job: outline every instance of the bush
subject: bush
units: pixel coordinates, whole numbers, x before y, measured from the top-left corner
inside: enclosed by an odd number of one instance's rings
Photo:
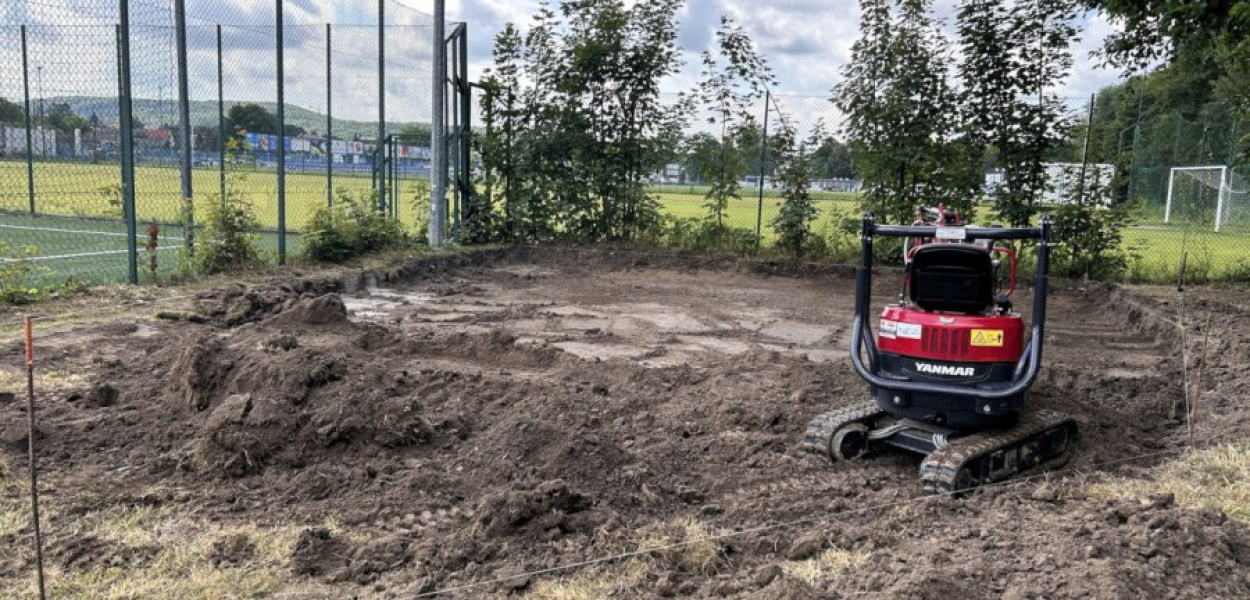
[[[261,227],[251,204],[232,182],[227,188],[225,197],[209,203],[206,216],[197,241],[195,253],[190,262],[196,272],[207,275],[234,269],[264,264],[255,231]]]
[[[1123,249],[1121,231],[1129,221],[1128,211],[1122,208],[1105,209],[1096,207],[1068,204],[1056,208],[1054,214],[1054,239],[1058,240],[1053,252],[1052,274],[1065,277],[1097,279],[1103,280],[1119,278],[1129,265],[1129,257]]]
[[[9,304],[25,304],[38,299],[51,289],[45,283],[52,273],[47,269],[34,265],[30,259],[37,253],[37,249],[33,247],[12,248],[4,242],[0,242],[0,303]]]
[[[0,241],[0,302],[8,304],[24,304],[36,299],[39,295],[40,271],[29,260],[35,253],[35,248],[27,247],[14,250]]]
[[[1122,229],[1131,222],[1133,206],[1126,202],[1116,204],[1112,202],[1110,187],[1101,183],[1096,169],[1091,177],[1077,176],[1067,172],[1063,176],[1074,191],[1067,199],[1067,203],[1055,208],[1053,236],[1057,243],[1053,252],[1052,274],[1067,277],[1107,280],[1122,277],[1129,265],[1129,256],[1122,248]]]
[[[303,252],[306,257],[316,260],[331,262],[341,262],[359,255],[402,246],[408,242],[408,238],[399,222],[377,206],[376,193],[371,192],[353,196],[347,190],[336,190],[334,208],[320,207],[313,215],[303,234]]]
[[[808,139],[797,143],[793,138],[793,132],[785,128],[779,138],[785,147],[779,156],[781,164],[778,173],[782,186],[782,204],[778,214],[771,223],[778,236],[775,246],[799,259],[806,255],[823,255],[826,250],[825,240],[811,231],[811,226],[819,214],[811,196],[811,184],[816,175],[816,167],[808,151],[819,146],[825,136],[822,124],[818,124]]]
[[[746,228],[735,228],[718,224],[714,217],[702,218],[667,218],[663,229],[662,240],[665,245],[684,249],[706,251],[721,251],[739,253],[754,253],[758,248],[758,239],[754,230]]]

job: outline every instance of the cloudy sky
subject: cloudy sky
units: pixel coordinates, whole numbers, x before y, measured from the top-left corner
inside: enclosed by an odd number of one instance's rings
[[[680,13],[680,45],[687,49],[685,70],[664,83],[666,92],[690,90],[697,76],[698,53],[709,46],[721,14],[730,14],[748,31],[776,72],[782,112],[837,120],[827,99],[849,57],[859,27],[858,0],[687,0]],[[17,26],[29,27],[33,96],[116,96],[115,1],[88,10],[80,0],[19,0],[0,2],[0,94],[17,99],[21,89],[21,56]],[[334,23],[331,98],[335,117],[369,121],[377,116],[377,4],[375,0],[284,0],[286,102],[320,112],[326,107],[325,23]],[[187,0],[190,89],[193,100],[217,99],[216,26],[223,23],[223,87],[227,101],[273,101],[276,95],[273,2],[261,0]],[[386,0],[386,114],[390,121],[428,121],[432,83],[430,73],[432,0]],[[172,0],[131,0],[135,97],[168,100],[172,119],[175,77]],[[509,21],[526,28],[540,0],[447,0],[448,20],[468,22],[470,78],[475,79],[490,65],[493,36]],[[1090,55],[1112,28],[1099,14],[1082,16],[1083,34],[1074,52],[1077,66],[1056,93],[1081,98],[1116,80],[1117,72],[1098,68]],[[949,30],[957,0],[936,0],[936,11]]]
[[[685,72],[666,83],[669,91],[680,91],[691,87],[697,74],[697,53],[711,44],[721,14],[731,14],[750,34],[776,71],[779,79],[778,89],[783,93],[825,95],[838,80],[841,67],[849,61],[850,49],[858,34],[859,9],[857,0],[688,0],[680,15],[680,43],[688,52]],[[470,67],[477,72],[490,64],[491,37],[509,21],[524,27],[539,4],[539,0],[447,0],[447,18],[469,22],[470,26]],[[1083,35],[1075,50],[1076,67],[1057,93],[1064,96],[1086,96],[1117,79],[1117,71],[1098,68],[1090,54],[1111,30],[1111,26],[1101,15],[1090,13],[1082,18]],[[955,0],[937,0],[935,10],[952,34]],[[395,0],[400,3],[432,14],[433,0]]]

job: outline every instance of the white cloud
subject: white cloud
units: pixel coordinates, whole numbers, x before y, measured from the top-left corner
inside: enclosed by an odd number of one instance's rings
[[[698,75],[698,53],[711,44],[721,14],[730,14],[748,31],[773,67],[778,79],[777,91],[784,95],[811,95],[819,100],[803,103],[806,118],[830,109],[822,100],[837,82],[858,33],[859,7],[855,0],[687,0],[679,14],[679,42],[686,48],[684,69],[663,84],[669,93],[691,89]],[[285,0],[287,101],[319,111],[325,107],[324,22],[334,22],[333,99],[336,116],[366,120],[376,116],[377,0],[350,2],[330,0]],[[31,23],[31,63],[45,65],[42,74],[47,95],[76,93],[107,95],[116,94],[115,55],[111,28],[116,19],[116,4],[92,13],[75,9],[73,0],[6,3],[0,14],[0,26]],[[273,3],[254,0],[187,0],[192,94],[198,100],[216,99],[215,23],[225,23],[225,92],[229,99],[261,101],[274,99]],[[393,120],[426,120],[431,90],[428,61],[433,43],[430,19],[434,0],[386,0],[387,22],[403,24],[391,27],[387,41],[387,115]],[[172,97],[174,75],[170,9],[161,1],[132,1],[134,22],[150,26],[133,28],[137,98]],[[539,5],[539,0],[452,0],[447,2],[448,20],[468,22],[470,78],[475,79],[490,65],[494,35],[511,21],[525,28]],[[1099,14],[1085,15],[1083,36],[1074,49],[1075,69],[1056,93],[1065,96],[1085,96],[1118,79],[1117,71],[1097,68],[1097,59],[1089,56],[1115,27]],[[0,79],[20,82],[20,54],[12,35],[0,44]],[[957,0],[938,0],[936,10],[953,34],[952,17]],[[53,29],[49,24],[73,21],[77,28]],[[100,31],[80,26],[87,22]]]

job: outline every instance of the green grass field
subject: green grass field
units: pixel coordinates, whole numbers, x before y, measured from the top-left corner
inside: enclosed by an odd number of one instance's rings
[[[770,223],[779,215],[782,200],[774,194],[765,196],[761,202],[757,196],[744,193],[742,199],[731,200],[725,215],[725,226],[755,231],[757,224],[757,217],[761,216],[761,232],[765,244],[771,243],[777,236]],[[813,195],[819,214],[812,228],[816,231],[831,231],[840,217],[858,215],[858,196],[853,193],[818,192]],[[664,214],[679,218],[690,218],[706,216],[704,191],[694,187],[684,193],[669,190],[658,193]]]
[[[36,213],[84,217],[120,218],[120,208],[110,203],[109,188],[120,183],[120,168],[114,164],[98,164],[35,162]],[[135,166],[136,209],[139,221],[175,222],[181,210],[181,180],[175,166]],[[324,206],[326,201],[326,181],[323,173],[289,172],[286,177],[287,213],[288,229],[300,229],[317,207]],[[250,199],[264,228],[277,228],[277,184],[275,171],[235,170],[229,176],[238,178],[238,189]],[[19,161],[0,161],[0,211],[23,212],[28,210],[26,163]],[[193,169],[192,185],[199,218],[209,202],[218,197],[220,186],[219,171],[213,168]],[[334,188],[364,193],[372,188],[368,174],[335,173]]]
[[[123,281],[125,276],[125,232],[117,205],[110,203],[109,187],[118,184],[119,168],[113,164],[35,163],[36,207],[39,216],[29,216],[25,162],[0,160],[0,241],[12,247],[37,246],[40,265],[54,270],[58,276],[70,275],[87,282]],[[1135,255],[1127,278],[1134,281],[1167,281],[1175,278],[1183,253],[1188,255],[1187,269],[1198,279],[1220,279],[1250,273],[1250,231],[1215,234],[1209,226],[1149,223],[1132,227],[1124,233],[1125,248]],[[173,248],[182,245],[183,233],[175,224],[181,211],[180,180],[175,167],[136,166],[136,201],[139,220],[139,246],[143,246],[148,221],[162,222],[162,251],[157,255],[161,274],[177,266]],[[276,254],[277,194],[276,174],[272,171],[234,171],[238,189],[251,200],[264,231],[260,234],[262,246]],[[296,233],[327,199],[324,173],[291,172],[287,174],[287,228]],[[776,190],[766,190],[761,206],[754,189],[743,189],[741,199],[731,201],[725,216],[727,226],[754,231],[760,215],[765,245],[777,238],[770,224],[780,211],[781,200]],[[706,187],[666,186],[650,190],[660,199],[664,214],[684,218],[703,218]],[[834,236],[839,219],[858,214],[857,193],[814,191],[819,214],[813,230]],[[205,168],[192,171],[198,219],[209,202],[216,200],[219,187],[218,170]],[[334,188],[362,194],[372,188],[368,174],[335,173]],[[399,217],[408,224],[413,217],[410,180],[400,180]],[[298,253],[298,235],[287,237],[288,257]],[[140,263],[147,261],[141,250]]]

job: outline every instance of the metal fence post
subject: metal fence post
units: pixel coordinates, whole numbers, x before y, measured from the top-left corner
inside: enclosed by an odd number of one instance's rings
[[[133,126],[129,37],[129,0],[119,0],[119,24],[116,28],[118,48],[119,88],[119,131],[121,173],[123,200],[123,216],[127,231],[127,271],[128,283],[138,284],[135,194],[133,143]]]
[[[24,23],[21,28],[22,63],[25,112],[25,127],[26,161],[28,181],[28,193],[29,211],[32,216],[36,214],[33,160],[33,148],[30,93],[28,61],[27,27]]]
[[[461,227],[462,213],[467,205],[473,201],[470,195],[472,184],[470,172],[470,146],[472,137],[471,120],[471,88],[468,80],[467,57],[467,23],[461,23],[459,27],[458,68],[458,76],[461,123],[460,144],[460,159],[462,181],[459,183],[462,187],[460,204],[457,208],[455,224],[457,230]]]
[[[332,141],[332,86],[331,71],[332,67],[331,50],[331,23],[326,23],[325,28],[326,50],[325,60],[326,76],[326,130],[325,137],[326,181],[327,193],[326,191],[327,207],[333,208],[333,181],[332,164],[333,160]]]
[[[276,54],[277,76],[277,120],[278,124],[277,147],[277,164],[278,261],[279,265],[286,265],[286,255],[285,174],[286,176],[285,151],[284,88],[284,54],[283,31],[283,0],[276,0]]]
[[[1079,174],[1078,197],[1078,204],[1084,204],[1086,193],[1085,185],[1086,183],[1086,174],[1089,158],[1089,153],[1090,139],[1092,131],[1092,125],[1097,94],[1095,93],[1090,95],[1089,108],[1087,114],[1087,125],[1084,142],[1083,141],[1082,162]]]
[[[184,220],[184,236],[186,248],[193,251],[195,222],[192,179],[192,137],[189,110],[189,97],[187,63],[187,47],[185,13],[185,0],[175,0],[177,78],[178,76],[178,104],[180,127],[180,144],[182,148],[180,165],[181,169]]]
[[[378,0],[378,79],[379,85],[378,94],[378,129],[377,144],[379,165],[378,190],[378,197],[384,211],[386,208],[387,196],[386,175],[386,154],[383,150],[385,146],[385,58],[385,33],[384,24],[385,14],[384,7],[386,0]]]
[[[431,184],[429,232],[429,243],[432,248],[443,247],[445,186],[445,123],[444,108],[446,77],[445,15],[445,0],[435,0],[432,51],[433,66],[432,89],[431,146]]]
[[[757,225],[756,229],[757,239],[757,247],[762,247],[762,213],[764,186],[765,162],[767,154],[768,140],[768,127],[770,118],[771,98],[771,90],[766,89],[765,110],[763,125],[763,134],[762,143],[759,154],[759,173],[757,203]]]
[[[398,218],[398,186],[399,164],[397,158],[400,154],[398,149],[400,140],[393,136],[388,137],[389,144],[390,168],[390,181],[388,189],[390,194],[389,210],[392,217]]]
[[[226,199],[226,154],[225,150],[226,144],[225,118],[224,111],[222,44],[222,28],[219,23],[216,28],[217,56],[217,88],[218,110],[218,128],[220,201],[224,207]]]

